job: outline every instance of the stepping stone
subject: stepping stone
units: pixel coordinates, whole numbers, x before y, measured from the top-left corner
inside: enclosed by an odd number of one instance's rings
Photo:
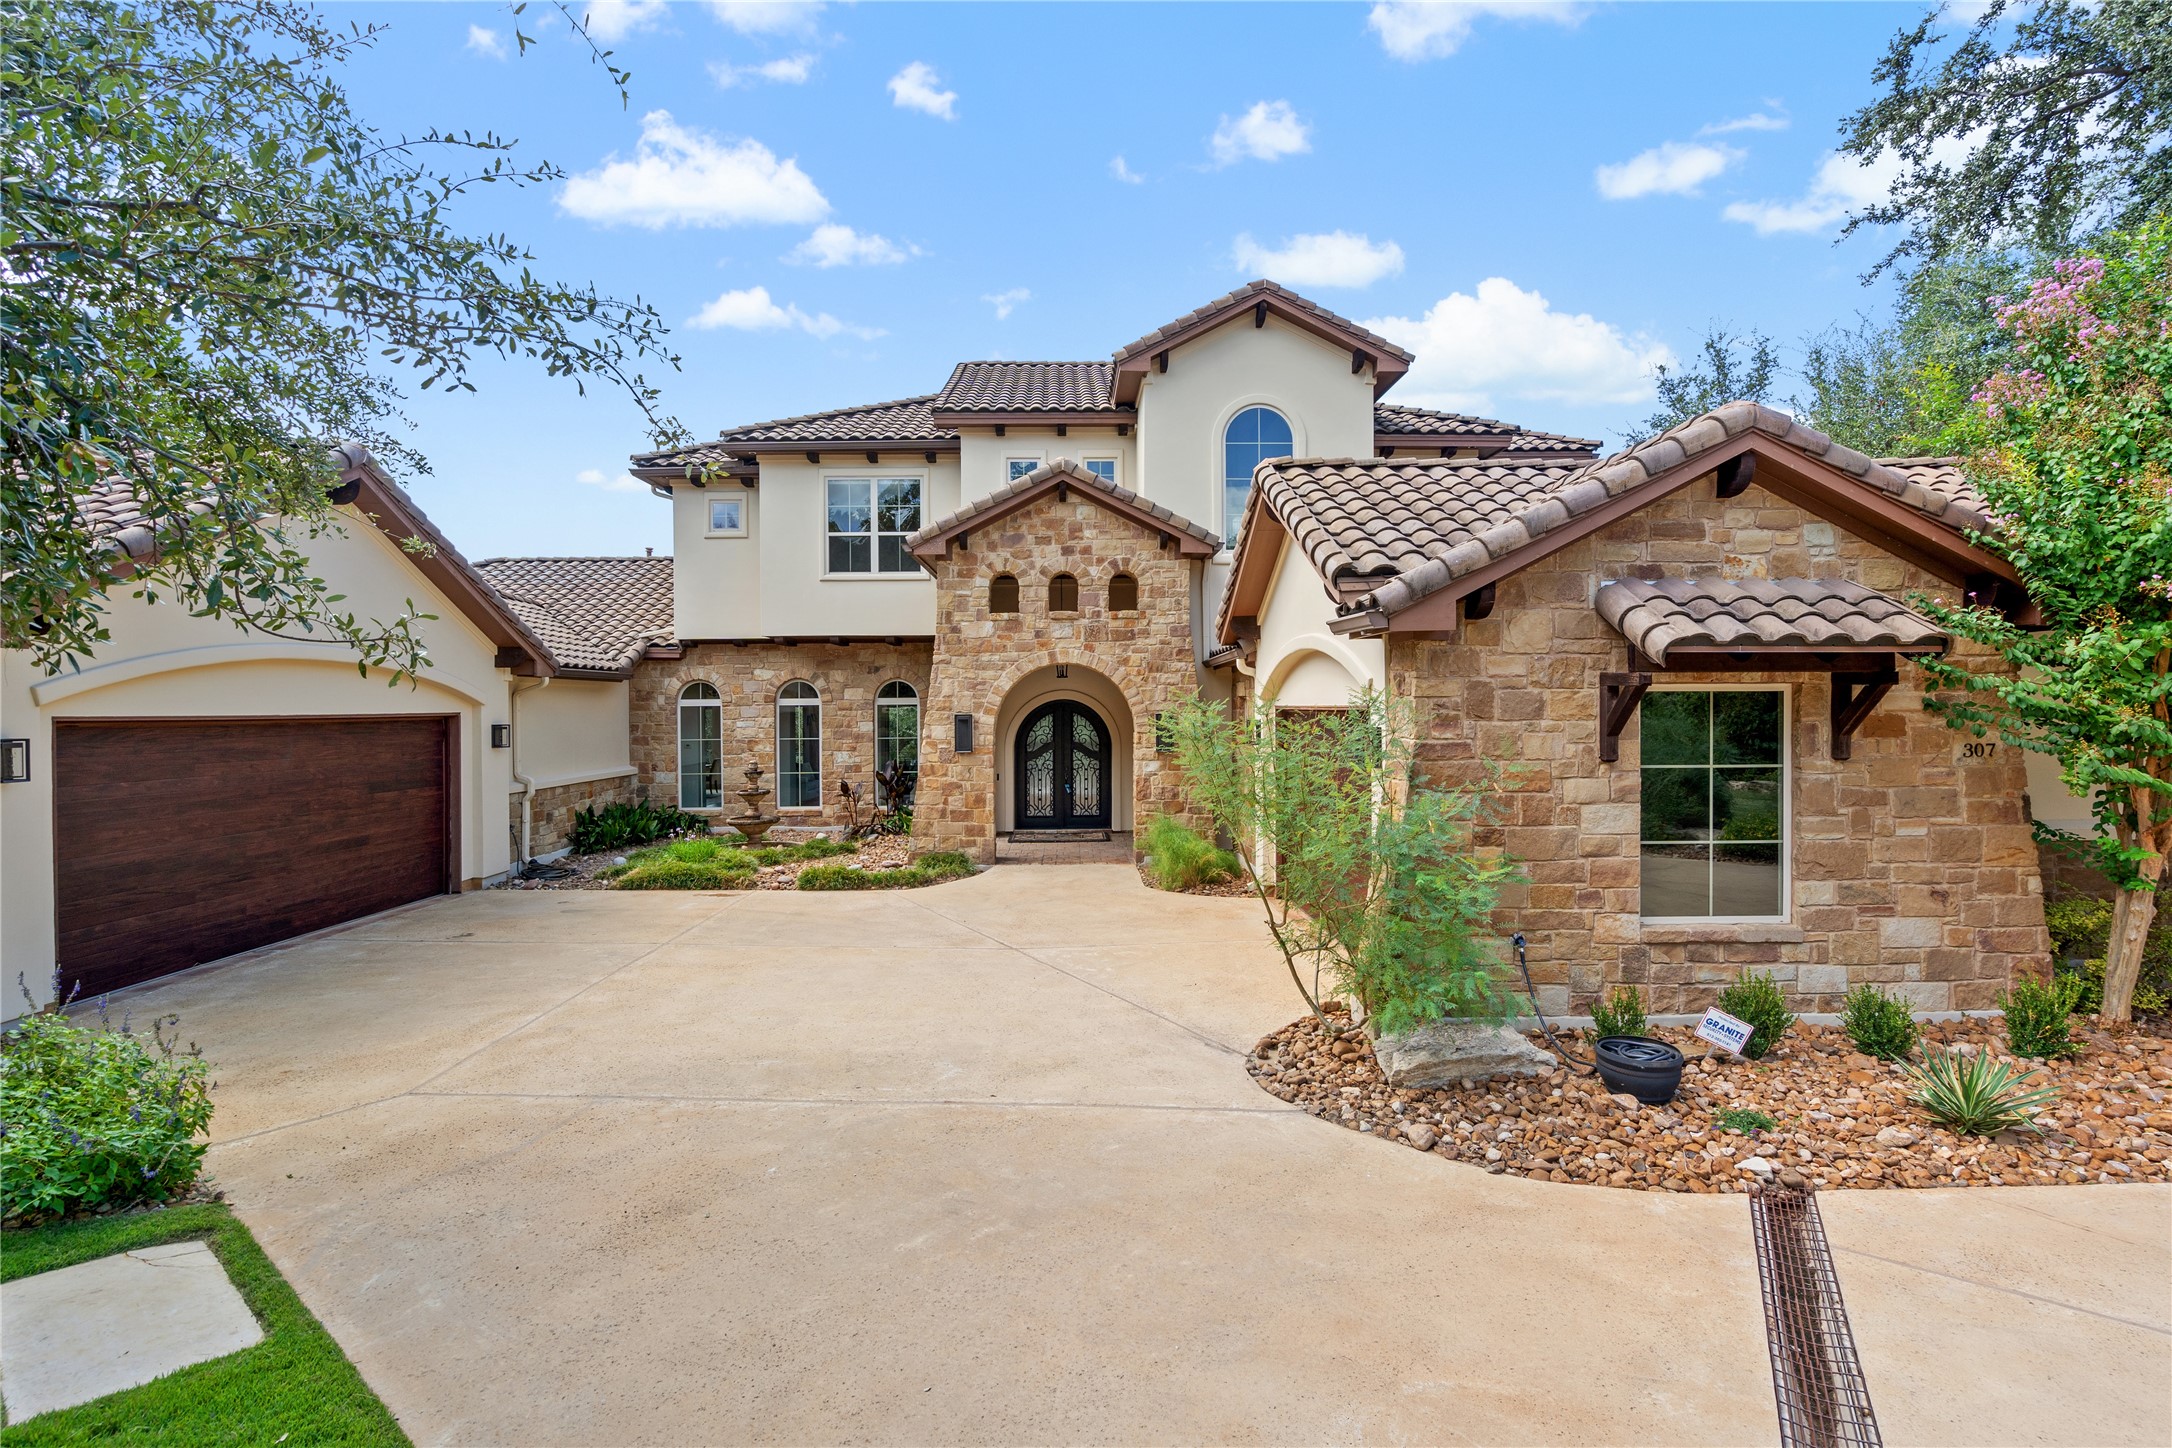
[[[194,1241],[148,1247],[16,1280],[0,1289],[0,1395],[11,1423],[143,1384],[190,1365],[238,1351],[261,1341],[264,1333],[206,1242]]]

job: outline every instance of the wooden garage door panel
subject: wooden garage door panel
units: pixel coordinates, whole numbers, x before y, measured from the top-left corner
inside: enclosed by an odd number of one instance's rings
[[[58,957],[65,982],[93,994],[442,892],[450,886],[451,721],[432,717],[180,722],[64,722],[55,727],[55,784]]]

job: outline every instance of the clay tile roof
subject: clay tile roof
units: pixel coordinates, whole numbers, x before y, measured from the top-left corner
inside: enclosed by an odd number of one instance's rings
[[[917,552],[923,544],[966,527],[977,520],[1009,511],[1022,495],[1038,493],[1057,479],[1110,501],[1124,511],[1153,519],[1173,533],[1183,534],[1215,551],[1222,544],[1218,535],[1133,492],[1110,483],[1067,458],[1059,458],[1043,465],[919,530],[907,539],[907,548]]]
[[[487,559],[475,565],[519,618],[548,645],[564,670],[618,674],[628,669],[648,645],[673,638],[673,560],[668,557],[533,557]]]
[[[1456,436],[1471,435],[1494,436],[1512,434],[1518,430],[1515,425],[1493,419],[1382,402],[1375,402],[1375,433],[1385,435]]]
[[[1415,355],[1361,326],[1273,282],[1261,278],[1190,311],[1119,349],[1111,359],[1119,363],[1140,353],[1158,349],[1161,343],[1216,315],[1236,309],[1261,297],[1272,297],[1319,320],[1323,324],[1364,340],[1369,350],[1395,357],[1408,364]]]
[[[1703,578],[1607,581],[1596,591],[1595,610],[1641,653],[1664,665],[1671,649],[1765,650],[1879,646],[1910,650],[1942,650],[1951,640],[1929,620],[1886,595],[1859,584],[1842,580]]]
[[[1524,454],[1579,454],[1587,458],[1594,457],[1602,443],[1598,440],[1536,431],[1517,431],[1503,455]]]
[[[1114,411],[1111,400],[1112,366],[1106,362],[971,361],[958,364],[932,405],[934,411]]]
[[[956,430],[937,426],[932,417],[934,394],[770,420],[726,430],[712,441],[633,455],[630,462],[635,469],[668,469],[690,465],[713,466],[729,462],[742,444],[779,443],[940,442],[957,440]]]
[[[1988,522],[1989,504],[1966,475],[1957,458],[1919,458],[1878,459],[1879,465],[1900,475],[1946,503],[1959,513],[1973,513]]]
[[[1474,544],[1480,533],[1508,521],[1527,503],[1546,494],[1586,464],[1576,461],[1519,460],[1505,457],[1485,460],[1391,459],[1286,459],[1263,463],[1257,477],[1263,503],[1275,512],[1322,577],[1332,584],[1369,576],[1396,575]]]

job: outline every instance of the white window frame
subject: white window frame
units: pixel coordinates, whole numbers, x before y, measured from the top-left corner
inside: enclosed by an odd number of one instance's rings
[[[1234,557],[1234,541],[1227,536],[1231,527],[1241,522],[1241,515],[1234,519],[1227,517],[1226,447],[1229,428],[1239,414],[1252,407],[1265,407],[1279,414],[1292,431],[1292,457],[1311,457],[1303,414],[1291,400],[1272,394],[1256,393],[1232,400],[1218,417],[1207,439],[1218,534],[1216,560],[1226,562]]]
[[[722,809],[724,779],[721,690],[709,679],[686,680],[677,693],[675,718],[675,760],[678,807],[689,812],[704,812]],[[689,708],[711,710],[716,720],[718,755],[717,780],[718,803],[714,805],[702,803],[687,804],[687,778],[685,770],[686,712]],[[689,699],[687,694],[696,687],[706,687],[717,697]]]
[[[1093,472],[1094,464],[1107,463],[1111,471],[1107,480],[1112,486],[1123,487],[1121,460],[1119,455],[1096,455],[1081,457],[1079,464],[1089,472]]]
[[[907,690],[910,695],[914,721],[915,761],[912,772],[916,781],[919,770],[919,756],[922,739],[923,701],[919,690],[909,680],[889,679],[879,686],[875,694],[873,727],[874,769],[877,778],[876,795],[880,795],[879,777],[884,763],[881,756],[884,739],[882,727],[882,712],[885,707],[901,708],[905,701],[895,697],[885,698],[884,691],[894,686]],[[889,808],[887,803],[878,799],[877,803]]]
[[[1780,850],[1780,913],[1775,915],[1743,916],[1704,915],[1688,916],[1649,916],[1641,914],[1642,818],[1641,807],[1643,757],[1641,735],[1642,712],[1641,701],[1638,712],[1639,825],[1634,842],[1639,868],[1639,921],[1646,926],[1678,927],[1783,924],[1793,921],[1793,861],[1795,840],[1793,821],[1794,688],[1786,684],[1760,683],[1653,683],[1644,697],[1657,693],[1691,692],[1709,694],[1725,692],[1777,693],[1781,700],[1780,738],[1781,742],[1780,780],[1781,801]]]
[[[932,578],[928,571],[914,559],[911,569],[888,571],[880,570],[881,538],[890,537],[905,538],[907,533],[885,532],[876,526],[880,482],[911,482],[919,488],[921,528],[929,522],[930,480],[927,471],[880,472],[866,469],[822,473],[818,574],[824,581],[906,581]],[[870,516],[870,568],[866,571],[833,571],[830,567],[830,541],[833,536],[828,530],[830,486],[834,483],[864,483],[868,488]]]
[[[779,685],[773,700],[773,759],[779,812],[820,812],[823,807],[823,702],[819,688],[810,679],[790,679]],[[782,713],[786,707],[813,709],[815,714],[814,731],[814,803],[810,805],[783,805],[782,800],[782,783],[784,776]],[[803,685],[814,694],[812,699],[786,699],[785,691],[796,685]]]
[[[705,501],[708,522],[704,537],[746,537],[748,532],[746,520],[748,500],[744,489],[735,489],[725,496],[709,496]],[[718,505],[728,503],[736,507],[739,523],[733,527],[717,527],[715,519],[715,510]]]
[[[1046,463],[1045,454],[1033,455],[1006,455],[1004,461],[1005,487]],[[1021,464],[1025,465],[1022,471],[1017,468]]]

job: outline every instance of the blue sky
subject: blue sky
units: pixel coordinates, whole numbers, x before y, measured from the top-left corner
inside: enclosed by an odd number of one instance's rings
[[[1256,274],[1270,275],[1417,350],[1420,362],[1391,396],[1614,441],[1647,410],[1651,364],[1692,350],[1710,322],[1761,328],[1790,343],[1887,300],[1857,280],[1880,253],[1871,238],[1833,245],[1842,213],[1877,190],[1878,177],[1831,158],[1838,120],[1870,97],[1870,67],[1916,4],[951,4],[764,5],[616,0],[589,13],[633,75],[630,107],[538,4],[518,21],[543,44],[514,55],[510,9],[487,4],[329,5],[332,15],[391,27],[348,79],[357,108],[382,130],[493,129],[570,173],[564,186],[485,189],[460,212],[464,224],[521,238],[544,274],[648,299],[670,323],[684,370],[658,373],[668,407],[699,436],[762,418],[933,391],[967,357],[1094,358]],[[478,393],[413,397],[414,439],[435,475],[406,481],[468,555],[668,551],[668,508],[622,474],[646,435],[630,402],[509,364],[477,370]]]

